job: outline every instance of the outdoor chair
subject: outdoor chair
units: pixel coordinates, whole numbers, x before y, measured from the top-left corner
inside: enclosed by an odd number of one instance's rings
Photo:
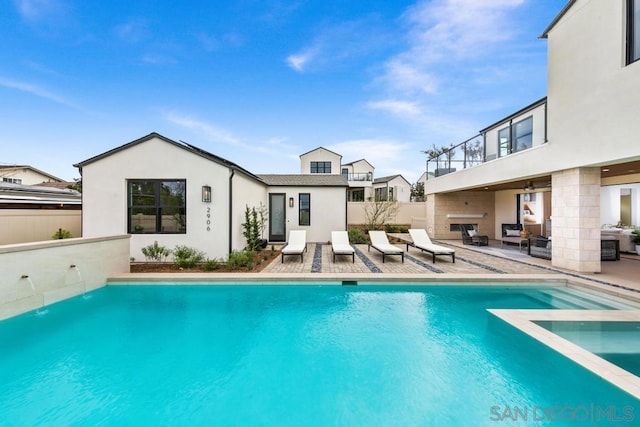
[[[368,245],[368,250],[369,252],[371,247],[372,247],[382,253],[382,262],[385,263],[385,256],[396,255],[400,255],[403,263],[404,261],[404,251],[389,243],[386,233],[384,231],[380,231],[370,230],[369,233],[370,242]]]
[[[349,244],[349,240],[347,231],[331,231],[331,244],[333,256],[333,263],[336,259],[336,255],[348,255],[352,256],[352,262],[355,263],[355,251],[353,247]]]
[[[283,264],[285,256],[300,256],[301,262],[303,262],[303,253],[307,250],[306,239],[306,230],[291,230],[289,234],[289,239],[288,241],[281,251],[281,261]]]
[[[436,261],[436,256],[451,256],[453,264],[455,261],[455,249],[433,244],[425,229],[409,229],[410,235],[413,241],[412,245],[422,251],[430,253],[433,259],[434,264]],[[410,243],[407,243],[407,252],[408,252]]]
[[[462,236],[463,244],[471,244],[479,246],[488,246],[488,236],[478,235],[477,232],[473,226],[468,224],[464,224],[460,226]]]

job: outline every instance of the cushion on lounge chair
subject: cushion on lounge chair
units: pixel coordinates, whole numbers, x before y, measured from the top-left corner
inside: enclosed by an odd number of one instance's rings
[[[331,236],[331,243],[333,255],[333,259],[335,263],[335,255],[352,255],[352,261],[355,262],[355,251],[353,247],[349,244],[349,240],[347,231],[332,231]]]
[[[383,231],[369,230],[369,236],[371,243],[369,244],[369,248],[373,247],[375,249],[382,253],[383,264],[384,263],[386,255],[402,255],[402,262],[404,262],[404,251],[389,243],[386,233]]]
[[[284,255],[299,255],[301,258],[301,263],[303,260],[303,253],[306,249],[306,230],[291,230],[289,234],[289,240],[285,247],[283,247],[281,251],[282,259],[282,263],[284,260]]]
[[[434,244],[431,240],[427,233],[425,229],[409,229],[410,235],[413,241],[413,245],[417,248],[427,252],[431,253],[433,257],[433,262],[435,263],[437,255],[447,255],[452,257],[452,262],[455,262],[455,249],[449,248],[439,245]],[[407,247],[408,250],[408,244]]]

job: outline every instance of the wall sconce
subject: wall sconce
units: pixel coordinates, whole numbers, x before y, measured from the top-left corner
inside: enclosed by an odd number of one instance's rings
[[[202,202],[209,203],[211,202],[211,197],[212,191],[210,186],[204,185],[206,186],[202,186]]]
[[[289,199],[289,207],[292,208],[294,207],[294,199],[295,198],[291,197]]]

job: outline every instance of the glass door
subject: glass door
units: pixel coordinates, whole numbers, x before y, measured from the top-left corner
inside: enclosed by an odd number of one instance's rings
[[[286,241],[286,193],[269,193],[269,241],[282,242]]]

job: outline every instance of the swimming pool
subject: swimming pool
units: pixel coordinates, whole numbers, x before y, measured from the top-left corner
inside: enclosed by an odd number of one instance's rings
[[[602,408],[601,416],[617,416],[622,420],[615,425],[630,425],[640,417],[639,401],[487,313],[486,308],[562,308],[595,305],[604,309],[620,308],[621,303],[564,288],[433,286],[246,286],[109,286],[91,293],[89,298],[78,297],[51,306],[43,313],[34,312],[0,322],[0,372],[2,420],[10,425],[64,424],[261,425],[495,425],[513,425],[513,417],[538,416],[535,425],[578,425],[575,418],[583,415],[574,408]],[[561,420],[554,419],[554,407],[573,408]]]

